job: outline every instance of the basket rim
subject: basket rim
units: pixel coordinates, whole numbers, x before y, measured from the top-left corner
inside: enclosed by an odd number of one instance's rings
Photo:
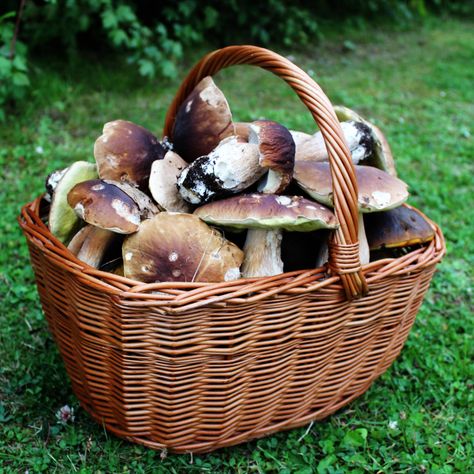
[[[44,255],[55,264],[90,285],[123,299],[131,299],[143,304],[152,301],[165,305],[170,312],[178,312],[201,306],[223,302],[238,304],[259,301],[280,293],[301,294],[313,292],[329,285],[338,285],[343,293],[340,275],[329,275],[327,266],[312,269],[292,271],[269,277],[242,278],[234,281],[217,283],[199,282],[176,282],[144,283],[114,274],[96,269],[81,261],[66,248],[50,231],[40,216],[40,206],[43,194],[22,207],[18,221],[28,242],[41,250]],[[422,270],[439,263],[446,253],[445,239],[439,226],[416,208],[405,203],[403,205],[417,211],[428,221],[435,231],[435,236],[433,240],[398,258],[387,258],[370,262],[361,268],[370,288],[371,283],[386,277],[397,276]]]

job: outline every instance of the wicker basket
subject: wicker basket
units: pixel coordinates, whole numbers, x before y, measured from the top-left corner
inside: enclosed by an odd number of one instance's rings
[[[323,134],[330,157],[334,188],[335,210],[340,226],[330,246],[330,267],[216,284],[202,283],[170,283],[144,284],[91,268],[76,258],[51,234],[41,218],[41,198],[23,206],[19,221],[28,243],[41,302],[50,328],[59,347],[75,392],[82,405],[96,421],[118,436],[157,449],[165,448],[177,452],[205,452],[304,424],[327,416],[365,392],[374,380],[388,368],[401,350],[434,272],[446,249],[441,230],[432,222],[436,235],[432,242],[399,258],[375,261],[361,268],[358,258],[357,223],[357,187],[352,162],[339,125],[329,100],[310,77],[286,59],[270,51],[250,46],[236,46],[219,50],[204,57],[192,70],[180,89],[168,113],[164,134],[170,136],[177,108],[200,79],[234,64],[256,65],[269,70],[286,81],[309,109]]]

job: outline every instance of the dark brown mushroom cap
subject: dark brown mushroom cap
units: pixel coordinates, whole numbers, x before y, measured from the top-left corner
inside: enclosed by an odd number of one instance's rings
[[[201,80],[180,107],[177,113],[172,135],[173,150],[181,156],[185,161],[190,162],[201,156],[209,154],[225,137],[234,135],[234,129],[230,107],[223,93],[215,84],[212,78],[208,76]]]
[[[383,171],[370,166],[364,166],[354,165],[356,177],[358,185],[358,196],[359,212],[366,213],[387,210],[397,207],[403,203],[408,197],[407,185],[399,179],[394,177]],[[329,206],[333,206],[333,200],[332,181],[329,164],[324,162],[297,161],[295,167],[295,178],[299,185],[315,200]]]
[[[429,242],[434,238],[435,233],[432,227],[418,211],[405,206],[401,206],[394,209],[384,212],[369,214],[364,217],[365,228],[370,250],[377,250],[383,248],[389,248],[402,247]]]
[[[95,226],[115,232],[125,234],[136,232],[140,223],[140,212],[139,208],[133,199],[118,187],[102,180],[97,179],[83,182],[74,186],[68,194],[68,203],[81,218],[86,222]]]
[[[324,228],[336,228],[338,224],[332,211],[324,206],[299,196],[289,196],[269,194],[255,194],[240,195],[207,204],[195,210],[194,214],[209,224],[218,225],[231,228],[244,229],[256,228],[265,229],[284,229],[292,231],[309,231]]]
[[[263,184],[264,192],[275,193],[280,193],[287,187],[293,176],[293,171],[295,160],[295,143],[289,130],[282,125],[276,122],[268,120],[259,120],[250,124],[249,143],[256,143],[259,147],[260,158],[259,161],[261,167],[267,168],[275,173],[272,177],[267,174],[267,181]],[[276,181],[273,184],[270,180]]]
[[[153,161],[164,158],[165,150],[154,135],[147,129],[131,122],[123,120],[117,120],[104,124],[103,133],[96,141],[94,147],[94,153],[98,168],[100,178],[115,181],[124,181],[138,186],[146,191]]]
[[[163,212],[151,218],[142,222],[138,232],[126,238],[123,247],[124,275],[129,278],[148,283],[153,282],[175,281],[196,282],[218,282],[234,280],[240,277],[240,266],[243,260],[243,252],[235,245],[224,238],[217,230],[210,227],[192,214]]]

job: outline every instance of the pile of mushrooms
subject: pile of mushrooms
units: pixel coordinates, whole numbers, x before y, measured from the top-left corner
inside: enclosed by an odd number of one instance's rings
[[[79,161],[65,169],[53,172],[47,177],[45,199],[50,201],[48,223],[51,233],[81,260],[93,267],[114,272],[145,283],[172,281],[193,282],[224,282],[249,277],[262,277],[276,275],[296,266],[290,256],[305,253],[296,267],[302,269],[323,266],[328,258],[328,238],[339,225],[333,212],[331,180],[327,151],[321,133],[310,134],[289,130],[283,125],[270,120],[259,120],[249,123],[234,123],[228,102],[211,77],[205,77],[195,88],[180,107],[176,117],[172,142],[166,136],[161,143],[151,131],[129,121],[119,120],[107,123],[94,145],[95,163]],[[354,162],[359,190],[359,234],[361,263],[366,264],[373,259],[391,257],[434,239],[433,229],[418,212],[402,205],[408,197],[407,185],[396,177],[395,165],[388,143],[379,128],[349,109],[336,106],[336,111]]]

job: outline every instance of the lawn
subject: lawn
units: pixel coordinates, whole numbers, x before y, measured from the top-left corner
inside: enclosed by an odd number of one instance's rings
[[[144,81],[114,59],[99,61],[92,55],[67,65],[45,57],[34,62],[32,97],[0,126],[1,201],[0,280],[0,473],[19,472],[80,473],[155,473],[220,472],[297,473],[427,472],[431,473],[474,472],[473,427],[472,316],[474,173],[474,23],[452,20],[434,20],[415,30],[385,32],[372,29],[340,36],[334,33],[330,39],[304,52],[287,51],[292,60],[314,76],[333,101],[354,108],[384,129],[393,149],[400,177],[410,185],[410,203],[419,207],[441,226],[447,239],[448,254],[440,266],[401,356],[367,393],[325,421],[206,455],[168,455],[132,445],[106,433],[78,406],[40,308],[26,246],[16,221],[20,206],[42,192],[45,175],[78,159],[92,160],[92,145],[106,121],[121,117],[141,124],[160,134],[166,108],[180,82]],[[238,121],[266,117],[307,132],[314,130],[312,119],[290,89],[273,76],[255,68],[237,66],[216,76]],[[64,426],[57,422],[56,412],[67,403],[75,409],[75,421]],[[196,54],[179,67],[182,77],[200,55]]]

